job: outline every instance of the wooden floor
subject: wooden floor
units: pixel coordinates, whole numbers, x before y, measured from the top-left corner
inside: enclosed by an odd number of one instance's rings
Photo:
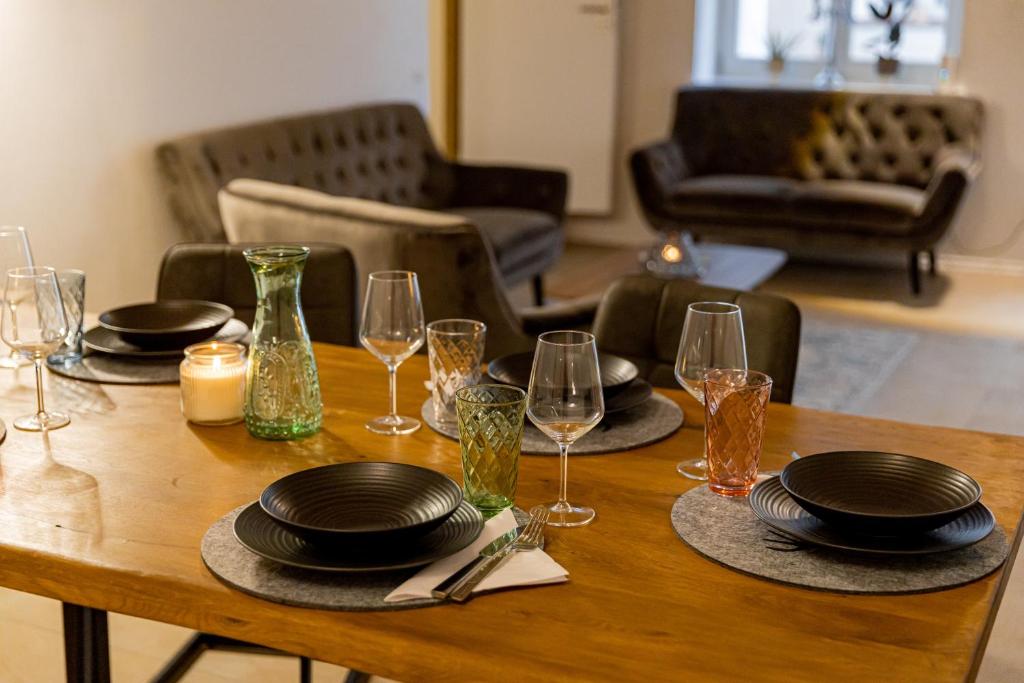
[[[787,267],[761,289],[791,296],[807,316],[915,329],[921,337],[916,348],[875,392],[864,413],[894,419],[1010,433],[1024,433],[1024,401],[1019,400],[1024,374],[1024,277],[955,272],[927,282],[921,299],[911,299],[906,292],[905,274],[900,271],[796,265]],[[51,600],[0,589],[0,683],[13,683],[63,680],[59,605]],[[147,680],[190,634],[184,629],[112,614],[111,619],[112,667],[115,682]],[[547,281],[549,295],[563,300],[600,291],[618,276],[638,269],[637,249],[572,246]],[[979,678],[986,683],[1024,681],[1024,559],[1020,557],[996,624]],[[207,652],[185,680],[189,682],[282,681],[298,680],[298,660]],[[315,681],[339,681],[344,670],[317,662],[314,666]],[[526,290],[514,293],[517,301],[529,301]]]

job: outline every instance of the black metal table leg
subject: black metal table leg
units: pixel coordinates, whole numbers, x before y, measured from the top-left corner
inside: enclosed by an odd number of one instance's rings
[[[70,683],[110,683],[110,678],[107,614],[105,611],[62,602],[63,610],[64,643],[66,670],[66,680]]]

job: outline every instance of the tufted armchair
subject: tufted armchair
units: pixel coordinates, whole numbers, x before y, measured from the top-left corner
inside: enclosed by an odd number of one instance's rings
[[[338,197],[309,189],[249,179],[236,179],[220,191],[220,205],[227,236],[232,243],[296,241],[303,243],[326,242],[344,244],[354,259],[359,274],[357,300],[361,302],[367,274],[378,270],[399,269],[417,271],[426,321],[448,318],[473,318],[487,324],[486,359],[535,348],[535,336],[543,331],[588,325],[592,321],[597,302],[589,299],[515,311],[508,301],[491,246],[469,220],[458,214],[402,207],[349,197]]]
[[[635,151],[630,161],[637,196],[652,227],[665,232],[681,231],[743,243],[783,247],[816,247],[835,250],[896,249],[907,252],[913,293],[919,293],[919,253],[928,252],[931,271],[935,271],[934,246],[946,232],[977,167],[982,119],[982,103],[966,97],[915,94],[686,87],[677,92],[675,119],[669,139]]]
[[[161,145],[156,152],[174,216],[191,239],[214,242],[226,240],[216,195],[231,180],[244,177],[307,188],[334,195],[427,210],[441,210],[464,217],[478,229],[492,249],[504,284],[512,285],[531,280],[538,306],[543,298],[541,275],[559,258],[565,241],[562,227],[568,182],[564,172],[529,168],[467,165],[448,161],[438,153],[420,111],[412,104],[392,103],[354,107],[280,119],[192,135]]]

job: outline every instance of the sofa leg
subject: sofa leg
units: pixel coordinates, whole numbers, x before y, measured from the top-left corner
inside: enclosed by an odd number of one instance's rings
[[[535,306],[543,306],[544,302],[544,292],[542,276],[538,275],[532,279],[532,288],[534,303]]]
[[[910,281],[911,293],[916,296],[920,294],[921,287],[920,282],[920,276],[919,253],[915,251],[909,253],[908,262],[908,266]]]
[[[927,252],[928,256],[929,268],[929,275],[934,277],[937,273],[937,264],[935,250],[930,248]]]

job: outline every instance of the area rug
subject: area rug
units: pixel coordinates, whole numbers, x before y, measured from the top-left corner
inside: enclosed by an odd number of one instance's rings
[[[918,333],[909,330],[829,321],[805,316],[802,327],[799,360],[793,402],[796,406],[848,413],[857,413],[913,350],[920,338]]]

